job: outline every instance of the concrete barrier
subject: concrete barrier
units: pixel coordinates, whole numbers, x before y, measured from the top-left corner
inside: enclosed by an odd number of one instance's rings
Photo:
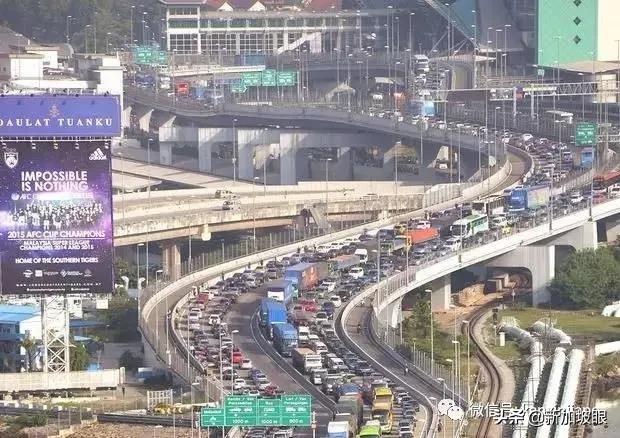
[[[125,383],[125,368],[105,370],[93,371],[74,371],[66,373],[44,373],[40,372],[22,373],[0,373],[0,392],[27,391],[48,391],[66,389],[82,389],[115,388]]]

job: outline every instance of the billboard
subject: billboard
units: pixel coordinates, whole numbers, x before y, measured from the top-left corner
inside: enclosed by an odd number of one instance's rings
[[[60,141],[56,146],[51,142],[33,144],[21,142],[0,151],[0,275],[3,294],[24,294],[109,293],[113,291],[113,239],[110,152],[102,141],[74,143]]]
[[[117,136],[121,134],[120,116],[121,112],[119,96],[88,95],[72,96],[46,96],[5,96],[0,98],[0,137],[68,137],[108,137]]]

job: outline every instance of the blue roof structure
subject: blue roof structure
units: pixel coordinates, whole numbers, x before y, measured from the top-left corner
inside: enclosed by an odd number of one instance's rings
[[[38,306],[26,305],[14,305],[0,304],[0,324],[14,323],[18,323],[31,318],[40,314],[40,310]]]

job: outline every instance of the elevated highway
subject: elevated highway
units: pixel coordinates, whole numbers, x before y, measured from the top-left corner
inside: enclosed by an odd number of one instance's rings
[[[322,107],[258,107],[236,104],[226,104],[210,109],[186,102],[180,105],[169,99],[163,100],[151,93],[129,88],[125,100],[129,105],[125,112],[136,110],[149,120],[141,120],[140,125],[148,129],[151,125],[150,119],[155,111],[165,114],[156,120],[176,120],[183,117],[197,124],[206,117],[221,115],[281,123],[299,120],[337,124],[365,132],[380,132],[400,139],[420,144],[422,164],[429,166],[434,157],[424,156],[424,149],[435,148],[439,145],[449,144],[455,150],[463,150],[479,156],[490,152],[486,146],[481,146],[481,139],[474,136],[384,119]],[[180,236],[187,236],[188,232],[206,237],[210,226],[212,231],[237,229],[233,226],[223,224],[236,223],[238,227],[247,227],[249,221],[280,218],[290,218],[300,213],[303,208],[314,200],[304,196],[304,203],[281,202],[269,204],[264,214],[258,210],[242,208],[231,212],[213,211],[214,204],[175,205],[175,211],[164,208],[145,209],[140,205],[140,214],[129,213],[126,206],[119,211],[121,220],[115,228],[117,245],[126,245],[144,241],[148,237],[152,239],[168,239]],[[394,205],[384,204],[386,208],[401,211],[423,207],[427,201],[414,201],[415,197],[425,192],[424,187],[410,188],[402,185],[398,188],[386,185],[382,191],[369,191],[383,196]],[[365,202],[358,193],[358,199],[330,197],[330,214],[360,213],[373,208],[371,203]],[[239,175],[251,174],[254,142],[237,137],[236,142],[239,149]],[[253,192],[257,188],[250,184],[234,189],[252,193],[251,199],[244,198],[242,205],[260,205],[263,201],[258,200]],[[172,143],[160,142],[160,155],[171,156]],[[284,144],[280,138],[283,155],[296,153],[296,145]],[[468,187],[472,183],[464,183],[455,188],[438,190],[458,191]],[[285,191],[290,193],[302,191],[299,185],[295,188],[286,185]],[[198,143],[199,163],[201,154],[210,155],[210,149],[203,150]],[[426,198],[436,197],[438,188],[426,192]],[[499,150],[497,159],[502,163],[505,151]],[[314,201],[320,202],[324,197],[316,194]],[[272,221],[272,225],[281,225],[283,221]],[[160,137],[167,134],[159,127]],[[117,204],[124,201],[116,197]],[[235,129],[235,136],[241,130]]]

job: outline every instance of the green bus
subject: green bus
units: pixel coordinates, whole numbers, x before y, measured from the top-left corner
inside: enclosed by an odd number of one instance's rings
[[[489,230],[489,219],[487,215],[473,214],[472,215],[459,219],[452,224],[450,228],[451,234],[454,236],[463,238],[472,237],[475,235]]]
[[[366,425],[361,427],[359,434],[358,433],[357,438],[380,438],[382,434],[381,427],[382,426],[376,425]]]

